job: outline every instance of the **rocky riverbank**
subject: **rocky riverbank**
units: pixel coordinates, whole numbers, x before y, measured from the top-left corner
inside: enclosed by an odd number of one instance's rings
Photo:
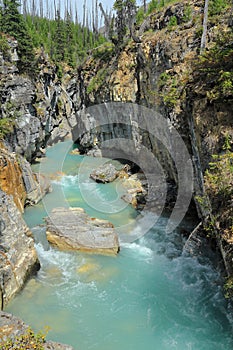
[[[0,312],[0,345],[4,350],[4,345],[7,340],[11,340],[15,345],[17,340],[19,341],[18,349],[23,349],[22,345],[23,346],[29,345],[31,344],[27,344],[27,339],[31,340],[30,339],[28,330],[31,328],[27,325],[20,319],[10,314],[4,312]],[[73,347],[59,343],[50,341],[44,341],[41,337],[41,343],[40,348],[47,350],[73,350]],[[26,336],[24,338],[25,340],[20,343],[19,340],[22,336]],[[34,348],[33,344],[31,347],[29,348]]]

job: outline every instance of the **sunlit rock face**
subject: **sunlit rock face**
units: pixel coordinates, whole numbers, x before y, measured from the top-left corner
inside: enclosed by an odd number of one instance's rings
[[[7,304],[12,297],[22,288],[27,279],[39,269],[39,263],[36,251],[34,247],[34,242],[31,237],[31,233],[23,220],[20,212],[13,201],[12,197],[0,190],[0,204],[1,208],[0,223],[0,292],[2,308]]]
[[[30,165],[26,159],[21,156],[11,152],[1,143],[0,152],[0,188],[9,195],[11,195],[18,209],[22,212],[24,211],[24,206],[27,204],[35,204],[39,202],[47,192],[51,191],[50,182],[46,177],[41,174],[37,174],[32,172]]]

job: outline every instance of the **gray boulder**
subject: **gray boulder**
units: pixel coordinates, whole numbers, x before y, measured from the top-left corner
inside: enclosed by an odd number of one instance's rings
[[[89,217],[82,208],[54,208],[49,217],[45,218],[47,226],[46,231],[47,238],[50,243],[61,250],[77,250],[99,254],[110,255],[116,255],[119,251],[119,246],[118,237],[111,223],[107,221]]]
[[[116,169],[114,165],[110,163],[107,163],[100,166],[96,169],[90,174],[90,177],[97,182],[106,183],[108,183],[114,181],[117,177],[119,172]]]

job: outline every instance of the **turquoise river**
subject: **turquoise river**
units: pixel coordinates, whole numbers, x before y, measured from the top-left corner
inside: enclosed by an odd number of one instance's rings
[[[45,229],[43,225],[43,219],[52,208],[66,205],[82,207],[92,216],[106,218],[117,227],[134,222],[137,214],[133,208],[117,197],[121,189],[120,179],[110,184],[97,184],[90,180],[83,162],[87,157],[69,154],[73,144],[69,141],[48,148],[45,158],[33,168],[51,177],[53,190],[37,205],[26,209],[24,217],[35,236],[36,246],[41,263],[41,268],[37,275],[29,281],[24,289],[8,306],[6,310],[20,317],[37,331],[43,330],[46,325],[50,328],[47,338],[72,345],[77,350],[204,350],[233,350],[233,344],[231,311],[222,294],[222,280],[211,259],[205,256],[192,257],[181,252],[185,241],[178,229],[168,235],[165,230],[167,218],[162,216],[148,233],[138,240],[131,243],[123,243],[118,257],[101,256],[72,252],[61,252],[49,247],[45,237]],[[192,228],[191,219],[182,224],[187,230]],[[99,160],[88,157],[94,168]],[[106,204],[110,211],[106,215]]]

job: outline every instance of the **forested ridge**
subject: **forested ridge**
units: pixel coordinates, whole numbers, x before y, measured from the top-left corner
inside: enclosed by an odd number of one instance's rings
[[[18,67],[20,73],[25,72],[33,75],[36,71],[36,49],[41,48],[47,53],[54,63],[58,64],[61,62],[66,63],[73,68],[80,64],[87,54],[88,50],[101,44],[105,41],[104,37],[98,33],[96,26],[98,25],[98,16],[94,14],[96,10],[92,12],[93,20],[89,12],[84,14],[82,23],[79,22],[77,10],[73,13],[68,1],[62,13],[60,5],[56,6],[55,1],[53,9],[46,8],[44,9],[41,1],[39,11],[36,10],[35,1],[31,8],[26,0],[23,3],[23,12],[22,14],[20,3],[16,0],[5,0],[0,2],[0,28],[1,38],[0,47],[3,52],[7,53],[7,36],[11,36],[17,40],[18,44],[18,52],[19,58]]]

